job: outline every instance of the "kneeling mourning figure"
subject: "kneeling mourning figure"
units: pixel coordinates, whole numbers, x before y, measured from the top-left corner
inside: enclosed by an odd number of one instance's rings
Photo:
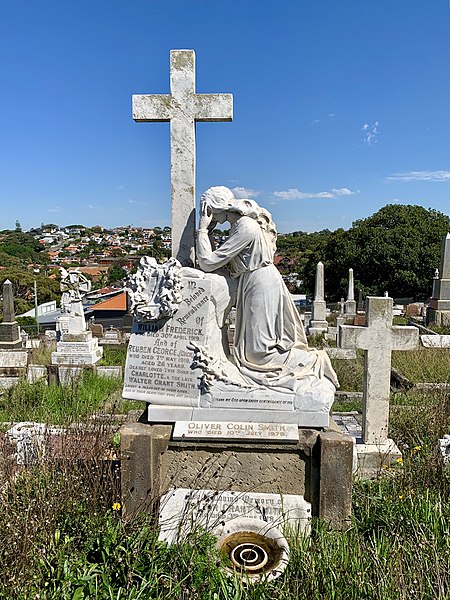
[[[261,410],[267,422],[296,423],[303,426],[326,426],[338,381],[325,351],[309,348],[301,319],[280,274],[273,263],[276,246],[276,230],[270,213],[252,200],[237,200],[229,188],[212,187],[202,195],[200,220],[197,235],[197,258],[200,269],[182,267],[173,257],[164,265],[157,265],[155,260],[144,257],[136,274],[130,279],[129,290],[135,320],[127,358],[124,397],[145,400],[150,403],[149,420],[153,410],[155,420],[168,422],[180,419],[215,420],[237,419],[241,421],[261,420]],[[218,248],[214,247],[213,232],[217,223],[230,223],[229,236]],[[227,331],[230,310],[234,307],[235,311],[234,347],[230,354]]]

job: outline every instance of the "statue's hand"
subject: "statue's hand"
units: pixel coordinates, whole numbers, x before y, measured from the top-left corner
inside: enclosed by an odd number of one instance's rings
[[[216,227],[218,222],[216,220],[212,219],[209,224],[208,227],[208,231],[213,231]]]
[[[208,208],[205,202],[201,202],[200,210],[199,229],[208,230],[213,220],[212,214]]]

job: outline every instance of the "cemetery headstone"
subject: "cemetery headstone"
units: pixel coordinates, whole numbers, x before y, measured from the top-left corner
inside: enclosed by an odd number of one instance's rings
[[[420,316],[421,312],[421,308],[419,304],[415,303],[411,304],[407,304],[405,311],[405,316],[408,317],[416,317]]]
[[[57,334],[55,330],[46,330],[44,336],[45,334],[45,339],[49,342],[55,342],[57,338]]]
[[[354,286],[353,269],[351,268],[349,269],[348,284],[348,289],[347,300],[345,303],[345,313],[348,315],[356,315],[356,302],[354,296]]]
[[[61,289],[62,293],[61,304],[61,315],[57,322],[57,329],[60,333],[62,339],[57,342],[57,350],[51,354],[52,365],[92,365],[99,361],[103,353],[103,349],[98,346],[98,339],[93,337],[92,332],[87,329],[82,301],[82,293],[90,292],[91,284],[79,271],[68,273],[65,269],[61,269]]]
[[[28,362],[28,352],[25,350],[4,350],[0,352],[0,389],[9,389],[18,383],[21,376],[25,375],[26,373]]]
[[[362,290],[359,290],[358,294],[357,313],[364,312],[364,299],[363,295]]]
[[[130,279],[129,293],[136,319],[128,348],[123,396],[128,399],[143,400],[149,403],[148,416],[149,422],[203,421],[246,421],[280,423],[292,423],[308,427],[327,426],[329,422],[329,411],[334,398],[333,372],[326,353],[315,349],[307,350],[306,337],[284,355],[294,361],[297,353],[304,364],[302,376],[290,376],[288,372],[279,379],[266,380],[258,370],[252,371],[249,360],[241,371],[227,356],[225,323],[226,311],[231,299],[227,281],[221,276],[181,267],[174,258],[165,265],[158,265],[154,259],[143,257],[135,276]],[[309,375],[321,361],[329,377],[313,383],[314,378]],[[304,330],[292,301],[293,336]],[[239,360],[242,342],[235,339],[234,348],[235,361]],[[259,321],[264,324],[263,314],[258,312]],[[280,360],[276,352],[270,360]],[[265,371],[271,372],[268,360]]]
[[[101,343],[104,345],[120,345],[122,342],[121,336],[121,332],[117,329],[111,326],[104,334],[102,340],[101,338]]]
[[[393,312],[393,302],[392,298],[367,297],[366,327],[344,325],[340,327],[339,344],[340,348],[358,348],[364,350],[365,358],[365,366],[363,396],[363,443],[368,444],[386,444],[388,437],[388,428],[391,368],[391,350],[406,350],[416,348],[418,344],[418,331],[416,327],[392,326]]]
[[[443,238],[440,269],[439,268],[438,277],[434,277],[433,282],[432,297],[428,306],[426,319],[428,323],[436,324],[440,326],[445,326],[450,325],[450,232]]]
[[[279,497],[279,493],[296,495],[296,507],[311,501],[311,512],[339,526],[350,513],[352,446],[346,436],[323,430],[329,426],[329,414],[337,381],[326,352],[309,348],[299,314],[273,262],[276,232],[270,214],[251,200],[237,201],[228,188],[211,188],[203,195],[197,239],[197,256],[200,269],[191,268],[194,245],[195,162],[194,121],[231,118],[231,97],[207,96],[199,99],[194,86],[194,53],[190,51],[171,51],[171,96],[134,96],[133,113],[135,120],[171,120],[173,255],[163,266],[144,256],[135,275],[130,278],[127,291],[134,320],[127,353],[123,397],[148,402],[147,418],[124,426],[121,431],[122,467],[122,493],[125,514],[148,508],[170,488],[208,492],[206,463],[211,456],[220,475],[216,483],[221,492],[249,492]],[[229,220],[232,233],[215,254],[209,236],[215,224]],[[247,255],[227,255],[232,244],[239,241],[245,230],[258,241]],[[232,360],[230,356],[227,324],[232,304],[237,308]],[[232,272],[240,265],[233,279],[219,269],[229,262]],[[271,331],[276,331],[277,344],[265,340]],[[218,265],[219,253],[224,261]],[[340,483],[336,492],[336,476]]]
[[[104,329],[102,324],[98,323],[93,323],[90,328],[94,337],[101,338],[99,339],[103,338],[104,333]]]
[[[22,347],[22,340],[20,334],[19,327],[15,319],[13,290],[11,281],[5,280],[3,287],[3,320],[0,324],[0,349],[17,349]]]
[[[309,333],[314,334],[324,332],[328,329],[328,323],[326,319],[326,305],[324,293],[324,266],[322,262],[318,262],[316,269],[315,294],[312,309],[312,316],[309,327]]]

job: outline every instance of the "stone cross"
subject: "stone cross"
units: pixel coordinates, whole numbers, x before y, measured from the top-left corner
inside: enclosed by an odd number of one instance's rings
[[[391,350],[409,350],[417,347],[419,336],[417,327],[392,326],[393,312],[393,299],[384,297],[366,297],[366,323],[366,327],[343,325],[339,326],[339,347],[344,348],[357,348],[365,350],[364,386],[363,391],[363,443],[368,444],[382,444],[387,442],[389,411],[391,363]]]
[[[354,296],[354,288],[353,269],[351,268],[349,269],[348,284],[348,289],[347,300],[345,304],[345,313],[351,315],[356,315],[356,304]]]
[[[170,121],[171,159],[172,234],[172,255],[185,266],[194,266],[195,208],[195,176],[196,162],[195,125],[197,121],[232,121],[233,99],[231,94],[195,94],[195,54],[193,50],[170,50],[170,94],[132,95],[133,119],[137,122],[159,122]]]

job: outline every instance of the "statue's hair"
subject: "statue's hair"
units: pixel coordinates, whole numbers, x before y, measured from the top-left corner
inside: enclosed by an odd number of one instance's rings
[[[251,217],[257,221],[263,231],[276,236],[276,228],[271,215],[266,209],[259,206],[256,201],[249,199],[243,199],[239,200],[235,198],[232,191],[228,188],[224,186],[214,186],[205,191],[201,198],[201,202],[206,204],[213,214],[217,214],[221,212],[235,212],[243,216]]]
[[[202,196],[201,202],[205,204],[211,211],[213,215],[223,212],[234,212],[254,219],[259,225],[275,254],[276,248],[277,231],[270,212],[258,205],[257,202],[251,199],[245,199],[237,200],[231,190],[224,186],[217,186],[209,188]]]
[[[206,204],[213,214],[216,213],[235,210],[236,200],[232,192],[229,188],[222,186],[216,186],[210,188],[203,193],[201,200],[201,202]]]

